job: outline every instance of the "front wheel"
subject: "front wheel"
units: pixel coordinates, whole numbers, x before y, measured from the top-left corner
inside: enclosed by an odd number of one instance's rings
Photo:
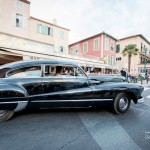
[[[124,113],[129,109],[131,100],[130,99],[127,95],[126,93],[119,93],[114,100],[113,104],[113,108],[116,114],[123,114]]]
[[[14,112],[13,111],[5,110],[0,110],[0,122],[7,121],[8,120],[13,116]]]

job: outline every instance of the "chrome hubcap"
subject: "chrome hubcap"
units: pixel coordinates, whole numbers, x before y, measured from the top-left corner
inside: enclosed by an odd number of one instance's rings
[[[0,110],[0,117],[4,115],[5,113],[6,115],[7,110]]]
[[[119,103],[119,107],[121,110],[125,110],[128,106],[128,99],[125,97],[124,97],[120,99]]]

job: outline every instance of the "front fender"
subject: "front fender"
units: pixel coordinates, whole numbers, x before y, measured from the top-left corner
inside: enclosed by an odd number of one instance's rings
[[[0,84],[0,110],[6,109],[15,111],[19,111],[25,109],[28,103],[28,93],[22,88],[18,86],[9,84]]]

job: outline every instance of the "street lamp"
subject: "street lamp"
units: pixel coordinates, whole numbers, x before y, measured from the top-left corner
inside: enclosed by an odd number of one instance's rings
[[[146,62],[147,64],[146,58],[147,50],[144,45],[144,57],[145,55],[144,64],[144,73],[146,73]]]

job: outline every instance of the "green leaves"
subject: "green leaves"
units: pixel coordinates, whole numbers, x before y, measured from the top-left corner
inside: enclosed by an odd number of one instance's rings
[[[139,51],[139,49],[138,49],[136,44],[130,44],[126,46],[125,47],[122,52],[123,56],[129,55],[128,56],[128,71],[130,72],[131,59],[132,55],[138,55]]]
[[[130,44],[126,46],[125,47],[122,52],[123,56],[130,55],[128,56],[137,55],[139,51],[139,49],[138,49],[136,44]]]

